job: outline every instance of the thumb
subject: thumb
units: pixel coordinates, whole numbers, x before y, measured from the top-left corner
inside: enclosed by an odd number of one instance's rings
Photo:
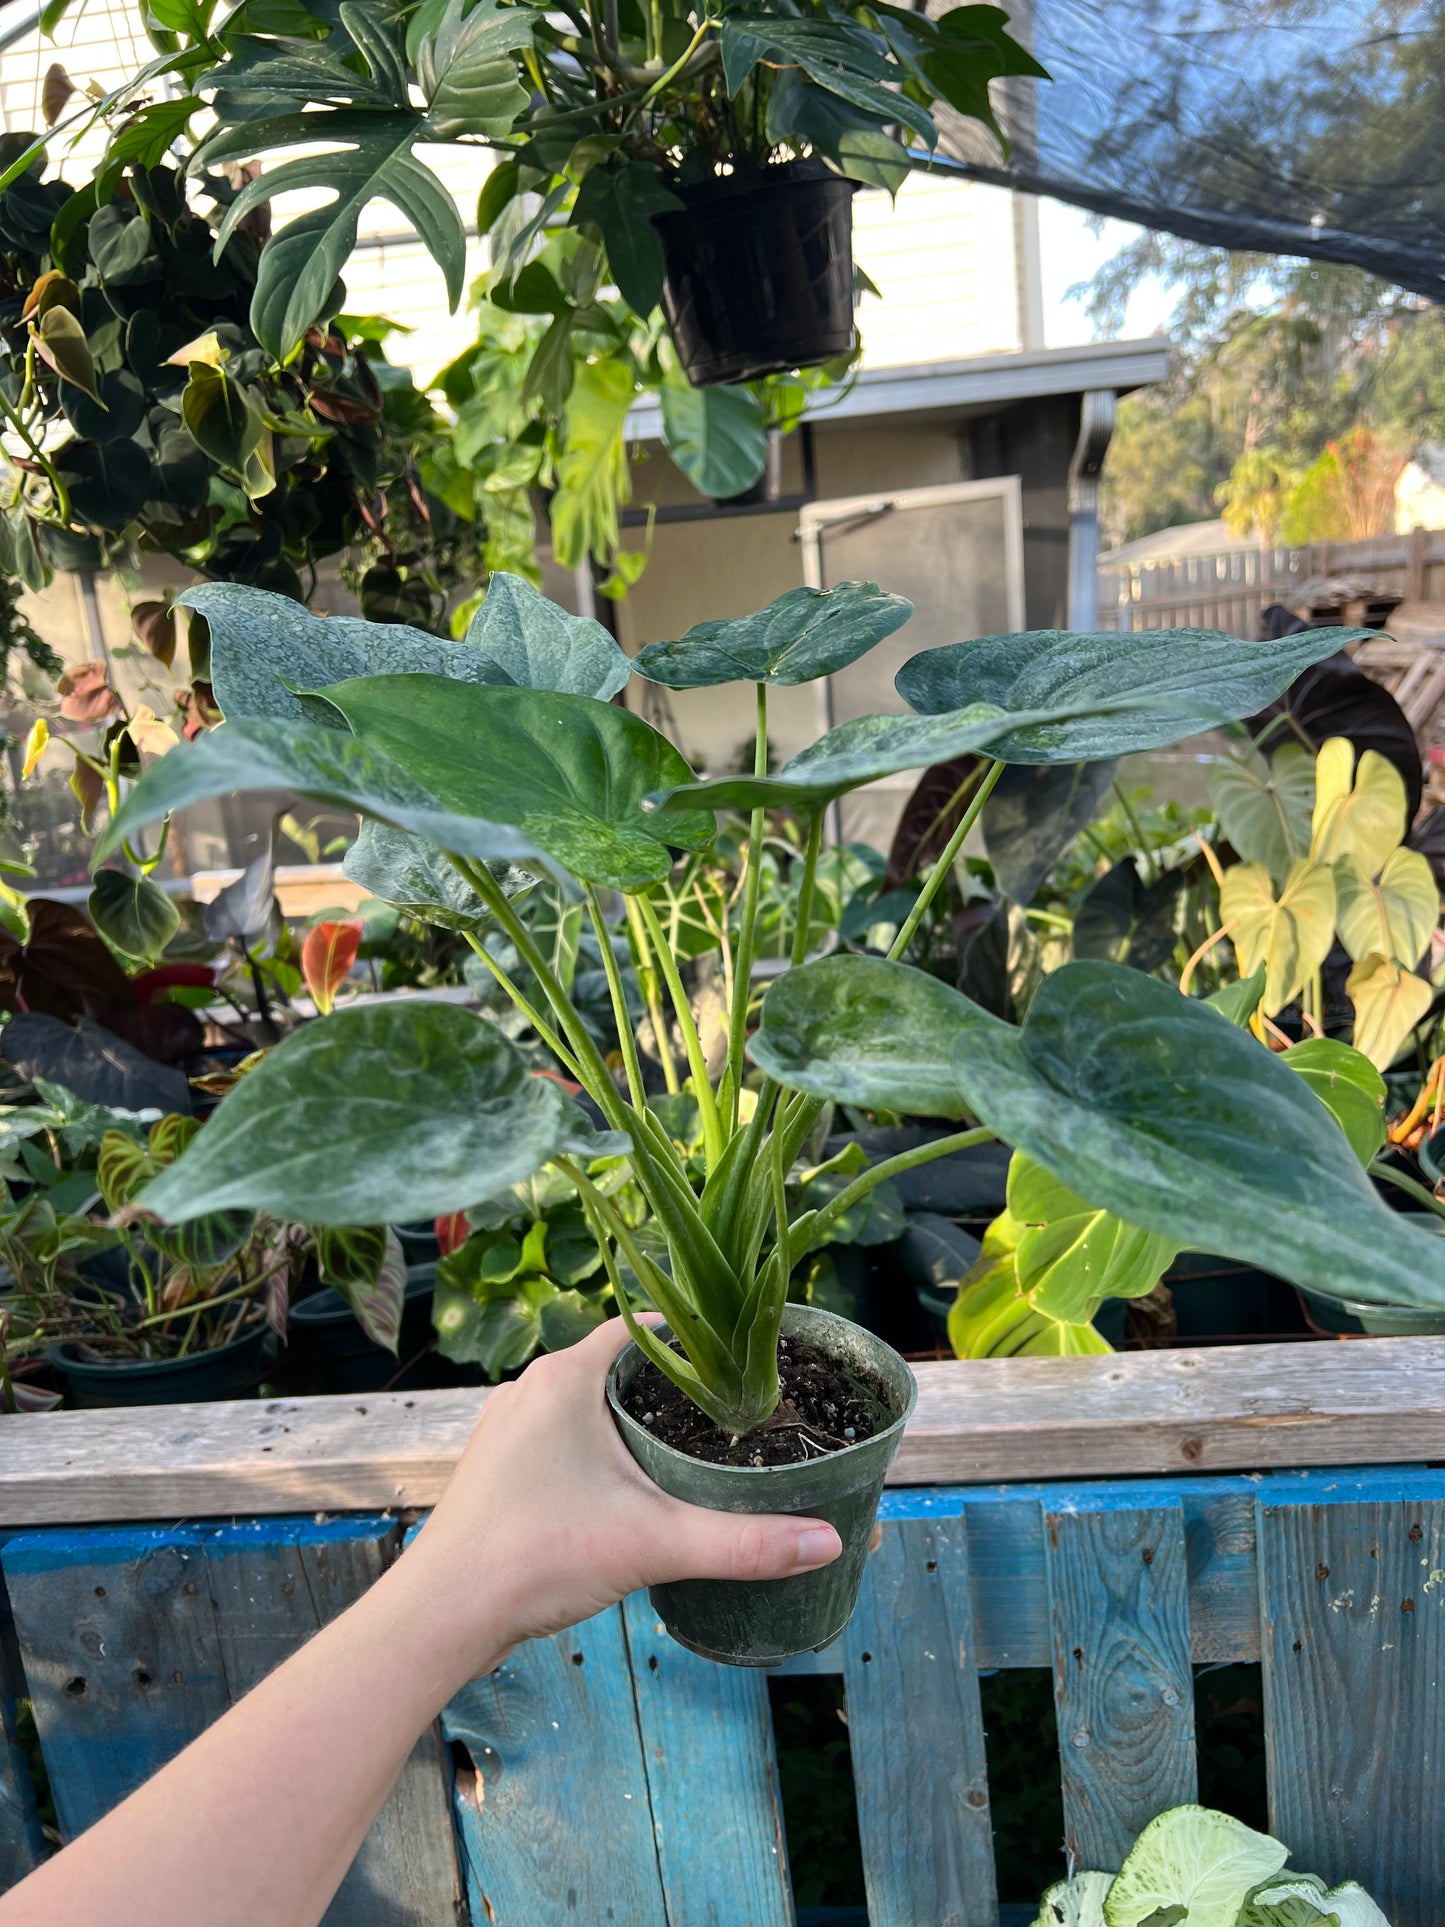
[[[748,1581],[786,1578],[824,1566],[838,1558],[843,1546],[833,1526],[817,1519],[769,1514],[729,1514],[674,1501],[665,1532],[659,1535],[658,1568],[648,1583],[694,1578]]]

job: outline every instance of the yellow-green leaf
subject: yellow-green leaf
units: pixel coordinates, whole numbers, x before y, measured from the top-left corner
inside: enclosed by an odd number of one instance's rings
[[[99,404],[101,399],[97,386],[93,363],[85,332],[80,322],[67,307],[56,305],[46,309],[32,335],[38,354],[62,379],[79,388]]]
[[[1358,961],[1376,952],[1410,967],[1420,961],[1441,913],[1439,894],[1428,859],[1417,851],[1398,847],[1389,855],[1375,882],[1367,878],[1354,857],[1341,857],[1335,864],[1338,933],[1352,960]]]
[[[1403,841],[1407,823],[1407,802],[1403,779],[1393,764],[1375,750],[1366,750],[1355,767],[1353,744],[1347,738],[1337,737],[1325,741],[1316,760],[1316,798],[1312,821],[1311,856],[1318,862],[1333,863],[1346,856],[1354,858],[1364,876],[1377,876],[1391,852]]]
[[[629,365],[617,356],[579,367],[565,410],[565,447],[557,465],[558,488],[549,508],[557,563],[568,568],[576,567],[589,552],[606,561],[619,539],[619,509],[630,493],[624,429],[636,388]]]
[[[1292,864],[1308,853],[1315,788],[1314,757],[1300,744],[1285,744],[1269,759],[1257,754],[1245,759],[1227,758],[1213,765],[1208,776],[1209,796],[1225,836],[1243,861],[1263,864],[1277,882],[1285,879]]]
[[[1357,962],[1345,985],[1355,1009],[1354,1046],[1382,1071],[1388,1068],[1433,1002],[1432,986],[1384,955],[1372,954]]]
[[[1021,1229],[1015,1260],[1018,1285],[1035,1310],[1062,1323],[1090,1321],[1105,1297],[1140,1297],[1154,1288],[1181,1247],[1088,1204],[1027,1154],[1015,1152],[1008,1171],[1008,1212]]]
[[[45,753],[50,737],[47,720],[40,716],[33,724],[26,738],[22,768],[22,780],[29,778]]]
[[[1242,977],[1252,976],[1262,964],[1266,969],[1266,986],[1261,1008],[1271,1017],[1294,998],[1322,964],[1333,942],[1336,905],[1334,870],[1328,863],[1302,859],[1292,866],[1278,900],[1269,873],[1261,863],[1239,865],[1227,872],[1220,892],[1222,922],[1230,930]]]

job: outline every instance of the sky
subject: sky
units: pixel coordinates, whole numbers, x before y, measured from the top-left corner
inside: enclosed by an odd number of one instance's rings
[[[1097,338],[1080,302],[1067,297],[1068,288],[1087,279],[1124,244],[1142,231],[1135,226],[1116,220],[1106,220],[1096,235],[1089,227],[1090,217],[1085,211],[1048,198],[1040,200],[1040,245],[1046,347],[1080,346]],[[1151,280],[1134,290],[1119,338],[1139,338],[1167,328],[1173,303],[1171,287]]]

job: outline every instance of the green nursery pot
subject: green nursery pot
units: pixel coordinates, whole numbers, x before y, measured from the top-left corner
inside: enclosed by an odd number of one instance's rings
[[[642,1469],[668,1494],[708,1509],[739,1513],[782,1513],[822,1518],[834,1526],[844,1543],[840,1557],[828,1567],[782,1580],[743,1582],[694,1579],[652,1587],[649,1597],[660,1620],[679,1643],[709,1659],[735,1665],[765,1666],[827,1645],[841,1633],[853,1612],[884,1481],[917,1396],[914,1377],[903,1359],[877,1336],[838,1316],[811,1307],[790,1305],[783,1312],[782,1335],[805,1339],[848,1375],[862,1368],[886,1388],[887,1408],[874,1436],[827,1457],[784,1467],[732,1467],[701,1462],[662,1442],[623,1409],[623,1401],[644,1361],[636,1345],[628,1345],[611,1367],[606,1393],[625,1442]]]

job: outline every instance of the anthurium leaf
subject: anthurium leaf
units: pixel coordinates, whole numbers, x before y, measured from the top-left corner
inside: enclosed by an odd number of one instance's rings
[[[525,1061],[491,1024],[458,1007],[424,1000],[346,1008],[293,1032],[234,1087],[184,1155],[141,1194],[143,1206],[174,1222],[220,1207],[246,1207],[324,1227],[380,1218],[396,1224],[467,1207],[530,1175],[568,1138],[572,1107],[557,1084],[531,1075]]]
[[[999,888],[1015,905],[1028,906],[1054,865],[1097,814],[1118,768],[1113,760],[1090,763],[1006,767],[985,804],[981,820],[985,848]]]
[[[1105,1296],[1125,1298],[1141,1296],[1153,1289],[1183,1247],[1172,1240],[1151,1234],[1081,1200],[1040,1163],[1017,1151],[1009,1166],[1007,1202],[1009,1214],[1021,1230],[1015,1259],[1019,1286],[1037,1311],[1066,1323],[1088,1322]]]
[[[571,218],[573,226],[592,225],[601,236],[614,285],[635,314],[646,319],[661,299],[664,266],[661,245],[652,216],[683,207],[681,200],[666,187],[658,170],[644,163],[620,158],[588,170],[578,191]]]
[[[1106,1927],[1134,1927],[1157,1908],[1184,1905],[1190,1927],[1233,1927],[1250,1890],[1282,1869],[1289,1850],[1277,1840],[1254,1831],[1230,1816],[1196,1805],[1176,1807],[1152,1820],[1135,1842],[1103,1903]]]
[[[368,1339],[396,1354],[406,1282],[406,1259],[397,1233],[385,1226],[327,1226],[314,1233],[321,1279],[348,1301]]]
[[[1003,1140],[1039,1161],[1080,1197],[1148,1231],[1269,1270],[1332,1296],[1427,1305],[1445,1304],[1445,1250],[1381,1202],[1334,1119],[1306,1085],[1257,1041],[1202,1004],[1141,973],[1102,963],[1069,963],[1042,980],[1020,1029],[991,1017],[950,987],[907,966],[857,955],[828,958],[786,973],[768,992],[750,1054],[783,1085],[870,1108],[977,1117]],[[957,1090],[950,1102],[943,1091],[943,1059],[951,1051]]]
[[[1132,855],[1120,861],[1088,890],[1075,915],[1072,946],[1076,957],[1108,960],[1149,972],[1167,960],[1177,945],[1185,906],[1186,880],[1181,870],[1169,870],[1145,884]]]
[[[640,651],[634,666],[650,680],[674,688],[699,687],[744,680],[792,687],[842,670],[902,626],[914,612],[912,603],[871,583],[848,581],[825,591],[804,588],[792,589],[750,616],[701,622],[677,640],[655,642]]]
[[[671,371],[660,391],[664,441],[673,462],[699,492],[715,500],[725,500],[754,487],[767,465],[768,439],[761,402],[751,389],[740,385],[693,386],[680,371]]]
[[[238,584],[208,582],[190,590],[177,601],[205,617],[211,637],[211,682],[217,703],[228,720],[267,717],[314,722],[315,715],[294,692],[299,689],[319,690],[334,682],[370,675],[417,671],[485,684],[503,683],[509,674],[493,653],[466,642],[445,641],[403,624],[373,623],[357,618],[316,617],[288,597]]]
[[[1384,955],[1370,954],[1356,962],[1346,981],[1346,990],[1354,1006],[1353,1043],[1379,1071],[1387,1070],[1399,1054],[1413,1030],[1431,1008],[1434,993],[1430,984]]]
[[[661,820],[643,814],[642,799],[658,785],[686,781],[692,772],[671,744],[637,715],[591,698],[520,688],[476,688],[425,675],[371,677],[333,685],[323,692],[363,740],[415,776],[453,810],[515,826],[576,875],[606,887],[631,891],[662,879],[673,867]],[[712,818],[699,814],[666,818],[666,838],[681,847],[703,847],[713,838]]]
[[[485,597],[469,625],[462,648],[477,650],[500,674],[465,679],[506,683],[521,687],[608,700],[626,686],[633,665],[609,632],[596,620],[567,613],[518,576],[498,570],[492,574]],[[453,674],[445,664],[375,663],[352,674],[382,673],[391,668],[412,667]]]
[[[1278,695],[1302,669],[1367,631],[1319,630],[1272,642],[1250,643],[1204,629],[1095,633],[1048,630],[989,637],[929,650],[905,663],[895,681],[899,693],[913,709],[930,716],[979,702],[1019,711],[1059,707],[1058,721],[1020,725],[991,752],[1006,762],[1037,763],[1090,761],[1165,745],[1190,734],[1253,712]]]
[[[458,930],[474,929],[490,914],[478,895],[434,844],[369,818],[363,821],[356,841],[343,856],[342,873],[378,898],[394,904],[416,920]],[[493,875],[509,897],[522,894],[534,885],[536,877],[511,865],[493,865]]]
[[[506,825],[464,817],[453,812],[387,758],[345,732],[312,724],[259,719],[228,723],[170,751],[148,769],[130,791],[96,847],[101,861],[140,829],[179,808],[211,796],[284,789],[374,817],[464,856],[545,865],[545,854],[522,833]]]
[[[1325,741],[1316,760],[1316,797],[1312,822],[1311,855],[1320,862],[1334,862],[1347,856],[1354,859],[1362,875],[1376,877],[1391,852],[1403,842],[1407,825],[1405,784],[1395,766],[1375,750],[1365,750],[1356,767],[1354,746],[1347,737],[1336,737]]]
[[[531,90],[520,82],[516,51],[531,45],[536,16],[525,7],[503,6],[492,0],[450,0],[434,31],[423,35],[415,50],[416,77],[428,104],[429,133],[446,140],[461,134],[499,138],[507,134],[527,104]]]
[[[1234,945],[1241,975],[1250,977],[1262,964],[1267,971],[1263,1009],[1271,1017],[1290,1002],[1321,966],[1333,943],[1336,907],[1335,874],[1330,864],[1305,858],[1293,864],[1277,899],[1270,874],[1261,863],[1241,864],[1226,872],[1220,894],[1220,915]]]
[[[1262,864],[1276,882],[1282,882],[1293,864],[1309,853],[1314,792],[1314,758],[1302,745],[1286,743],[1268,760],[1258,753],[1246,759],[1226,757],[1213,764],[1208,775],[1209,796],[1224,835],[1242,860]]]
[[[1365,875],[1356,856],[1341,856],[1334,864],[1339,937],[1353,961],[1376,952],[1411,967],[1423,956],[1440,916],[1440,895],[1428,859],[1418,852],[1401,847],[1391,851],[1374,881]]]
[[[1304,1079],[1323,1104],[1331,1111],[1363,1167],[1367,1167],[1384,1143],[1386,1128],[1383,1106],[1387,1089],[1378,1070],[1361,1051],[1334,1039],[1308,1038],[1282,1053],[1282,1061]]]
[[[92,922],[105,938],[126,956],[154,963],[181,925],[180,911],[168,893],[150,877],[126,874],[110,868],[96,873],[87,907]]]
[[[700,808],[745,811],[758,807],[813,809],[852,789],[887,775],[946,761],[980,748],[989,750],[1022,725],[1054,716],[1052,711],[1002,713],[986,704],[939,716],[875,715],[858,718],[837,726],[795,756],[774,776],[725,776],[688,783],[648,799],[657,809],[669,813]]]

